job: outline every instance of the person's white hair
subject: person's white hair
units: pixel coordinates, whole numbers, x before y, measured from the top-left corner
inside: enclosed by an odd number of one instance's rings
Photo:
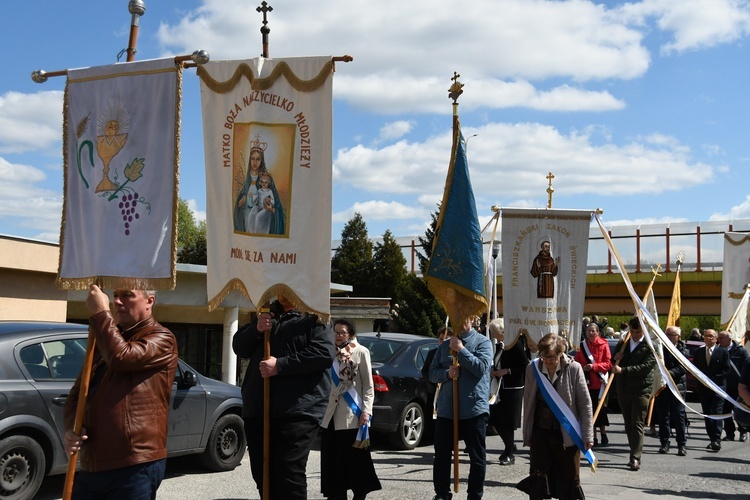
[[[504,318],[496,318],[489,323],[489,328],[490,334],[498,334],[504,331]]]

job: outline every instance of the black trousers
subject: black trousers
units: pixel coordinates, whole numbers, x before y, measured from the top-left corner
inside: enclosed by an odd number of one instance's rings
[[[552,497],[564,500],[580,500],[585,498],[580,482],[580,450],[575,446],[565,447],[561,429],[545,429],[534,425],[532,432],[530,447],[530,474],[540,474],[547,477],[550,493]],[[540,495],[532,494],[530,500],[540,500],[548,497],[542,494]]]
[[[352,447],[359,429],[349,429],[335,430],[332,420],[328,428],[324,428],[321,437],[321,492],[327,499],[347,500],[347,490],[353,490],[355,499],[364,498],[370,492],[382,489],[380,482],[377,476],[369,449],[357,448]]]
[[[269,490],[271,500],[289,500],[294,499],[305,500],[307,496],[306,465],[312,444],[320,429],[317,421],[309,417],[294,417],[271,419],[270,426],[270,461],[269,468],[270,486]],[[247,437],[251,471],[261,496],[263,491],[263,418],[247,418],[244,424]]]
[[[724,400],[719,396],[711,391],[699,389],[699,396],[703,414],[710,415],[717,415],[722,413]],[[705,425],[707,434],[711,442],[720,442],[723,429],[723,420],[704,418]]]

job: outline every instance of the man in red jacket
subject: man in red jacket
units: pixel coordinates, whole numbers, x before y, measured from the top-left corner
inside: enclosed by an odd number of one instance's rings
[[[95,337],[96,345],[81,436],[74,434],[73,430],[81,380],[79,375],[65,403],[65,449],[69,456],[79,450],[80,470],[75,476],[73,499],[153,499],[164,476],[167,452],[166,447],[169,401],[178,361],[177,343],[173,334],[154,320],[152,313],[156,291],[115,289],[114,296],[117,325],[109,309],[109,297],[93,284],[85,303],[91,314],[89,322]]]

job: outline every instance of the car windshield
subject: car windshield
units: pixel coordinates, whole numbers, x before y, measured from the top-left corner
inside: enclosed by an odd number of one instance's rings
[[[358,339],[359,343],[366,347],[370,352],[372,362],[385,362],[396,352],[402,347],[403,343],[398,341],[389,340],[381,338],[369,338],[363,337]]]

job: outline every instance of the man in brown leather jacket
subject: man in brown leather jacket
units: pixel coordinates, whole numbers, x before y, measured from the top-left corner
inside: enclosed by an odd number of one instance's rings
[[[164,476],[167,452],[166,447],[169,401],[178,361],[177,343],[173,334],[154,320],[152,310],[155,300],[155,291],[117,289],[113,292],[117,324],[109,309],[109,297],[93,284],[85,303],[91,314],[89,325],[95,336],[96,346],[81,436],[74,435],[73,430],[80,385],[80,374],[65,403],[65,448],[69,456],[79,450],[80,470],[75,476],[73,499],[153,499]]]

